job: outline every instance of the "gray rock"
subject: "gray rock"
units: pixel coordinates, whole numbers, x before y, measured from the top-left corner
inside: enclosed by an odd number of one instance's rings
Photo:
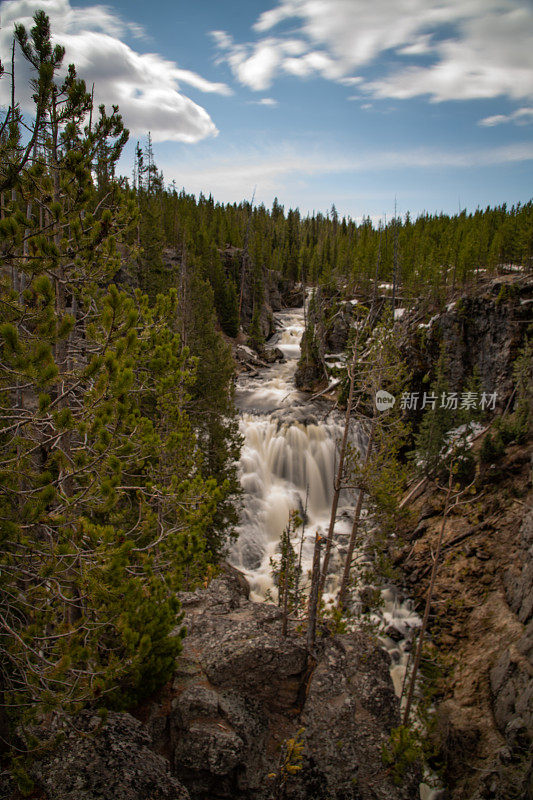
[[[315,669],[301,720],[306,755],[300,779],[290,786],[286,796],[292,800],[304,798],[342,800],[397,796],[410,800],[417,795],[419,776],[416,770],[407,771],[402,787],[392,787],[377,754],[381,751],[385,731],[400,724],[398,707],[389,676],[389,663],[386,654],[361,633],[331,638],[325,643],[320,660]]]
[[[193,799],[228,798],[236,800],[271,800],[273,783],[266,776],[277,771],[281,745],[303,727],[305,751],[303,770],[289,778],[286,800],[375,800],[401,800],[416,796],[416,769],[407,775],[401,788],[395,786],[381,763],[381,747],[391,728],[399,723],[398,707],[389,674],[387,657],[372,639],[362,633],[318,639],[317,666],[309,670],[304,641],[293,629],[287,637],[281,636],[281,612],[275,605],[247,601],[245,588],[230,570],[212,582],[208,588],[182,596],[188,633],[169,698],[150,707],[147,724],[155,739],[157,751],[168,755],[173,771],[188,788]],[[374,794],[375,784],[380,786],[379,795]]]
[[[422,331],[412,324],[413,317],[406,315],[400,326],[405,332],[404,354],[410,365],[413,375],[411,391],[421,391],[423,376],[430,373],[433,377],[441,342],[446,341],[448,357],[445,377],[453,391],[462,391],[476,367],[483,391],[497,393],[497,408],[503,408],[514,387],[512,374],[514,361],[523,342],[525,327],[524,309],[528,307],[520,302],[533,296],[533,280],[529,277],[521,276],[510,283],[504,296],[500,295],[500,287],[493,284],[486,287],[483,294],[463,296],[454,304],[435,316],[433,324]]]
[[[332,319],[325,333],[325,344],[329,351],[337,353],[344,351],[347,345],[352,321],[352,307],[348,302],[340,305],[339,309]]]
[[[188,792],[178,780],[171,775],[168,762],[151,750],[152,740],[147,730],[143,728],[140,722],[128,714],[110,712],[104,725],[95,713],[86,711],[76,716],[75,722],[67,719],[63,728],[47,731],[52,736],[61,734],[57,744],[41,758],[34,761],[30,768],[31,777],[50,800],[148,800],[190,800]]]
[[[533,649],[533,623],[531,623],[517,643],[503,652],[490,672],[490,681],[493,698],[493,708],[495,721],[512,751],[526,752],[533,742],[533,663],[531,656]]]
[[[520,530],[520,542],[522,546],[522,564],[521,569],[517,567],[510,568],[504,576],[504,585],[509,605],[522,623],[526,624],[533,616],[533,512],[530,512],[525,518]]]
[[[263,351],[261,356],[264,361],[269,364],[274,363],[278,361],[283,361],[285,357],[282,351],[276,347],[268,348]]]
[[[281,612],[275,605],[250,602],[248,583],[228,564],[207,588],[181,595],[188,634],[172,681],[136,711],[142,723],[128,714],[110,713],[105,725],[93,712],[84,712],[64,724],[62,730],[49,731],[50,737],[62,731],[63,741],[50,747],[47,754],[33,764],[33,777],[46,800],[235,800],[273,800],[275,782],[268,776],[279,772],[280,753],[285,741],[301,732],[304,748],[302,770],[287,777],[285,800],[410,800],[417,794],[418,769],[409,769],[398,787],[381,761],[382,746],[399,720],[399,711],[388,670],[388,659],[376,642],[362,631],[335,637],[322,625],[316,647],[316,661],[308,660],[304,637],[292,628],[286,637],[281,636]],[[3,797],[13,790],[0,783]]]

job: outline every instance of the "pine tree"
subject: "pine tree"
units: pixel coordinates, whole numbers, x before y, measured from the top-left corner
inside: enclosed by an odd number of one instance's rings
[[[298,610],[301,598],[300,588],[301,568],[295,551],[291,541],[299,527],[303,526],[303,521],[297,511],[292,511],[289,516],[288,524],[282,532],[279,543],[280,553],[279,563],[271,559],[272,576],[278,587],[278,605],[283,609],[283,616],[282,635],[287,636],[288,618],[291,613]]]
[[[423,393],[422,404],[425,411],[418,433],[415,438],[416,449],[412,456],[416,459],[417,468],[423,475],[431,475],[441,463],[443,449],[446,443],[447,432],[452,429],[454,423],[453,409],[449,408],[443,398],[446,398],[449,388],[446,377],[447,361],[446,350],[442,346],[436,367],[435,378],[432,382],[428,391]]]
[[[189,312],[184,323],[184,343],[196,363],[194,383],[190,390],[190,401],[187,406],[190,419],[196,432],[196,438],[201,454],[201,471],[205,478],[214,478],[219,485],[217,507],[206,535],[206,547],[213,559],[220,556],[224,550],[228,537],[237,521],[236,510],[236,499],[240,491],[236,466],[240,450],[241,442],[233,399],[233,383],[234,365],[230,349],[217,330],[212,291],[207,283],[192,271],[186,275]],[[178,318],[182,317],[183,309],[179,308]]]
[[[48,100],[42,112],[43,141],[16,176],[12,198],[0,226],[4,256],[12,271],[4,272],[1,285],[0,358],[1,425],[0,506],[2,533],[0,624],[4,699],[17,721],[74,708],[90,700],[123,704],[167,679],[180,644],[177,590],[200,579],[206,568],[206,535],[220,494],[214,480],[202,476],[197,436],[186,412],[196,365],[176,332],[177,302],[176,291],[151,303],[140,292],[130,297],[111,282],[135,229],[136,211],[121,182],[114,178],[114,166],[128,137],[115,106],[110,116],[101,106],[99,120],[85,124],[92,101],[72,64],[62,82],[54,77],[61,60],[51,44],[49,20],[39,11],[30,35],[19,25],[16,36],[26,58],[37,68],[36,103],[45,92]],[[103,198],[93,180],[96,163],[108,189]],[[9,156],[19,165],[17,151]],[[21,197],[32,201],[21,207]]]

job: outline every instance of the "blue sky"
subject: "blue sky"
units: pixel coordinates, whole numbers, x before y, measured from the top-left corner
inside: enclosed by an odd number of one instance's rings
[[[6,60],[13,21],[29,22],[35,8],[44,8],[51,17],[54,31],[88,83],[95,81],[97,100],[119,103],[132,137],[121,166],[129,174],[134,142],[152,130],[157,164],[163,169],[165,179],[192,192],[212,193],[216,200],[237,202],[256,191],[256,200],[270,206],[275,195],[287,207],[326,212],[334,202],[339,212],[354,217],[392,215],[395,196],[400,213],[444,212],[529,200],[533,194],[533,0],[202,0],[91,2],[80,0],[5,0],[1,6],[0,51]]]

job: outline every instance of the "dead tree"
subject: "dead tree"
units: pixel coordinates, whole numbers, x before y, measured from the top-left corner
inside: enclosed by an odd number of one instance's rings
[[[316,638],[316,628],[320,595],[319,594],[320,570],[320,559],[323,537],[317,533],[315,537],[315,541],[312,570],[311,585],[308,606],[307,646],[307,651],[308,657],[311,656],[314,650]]]

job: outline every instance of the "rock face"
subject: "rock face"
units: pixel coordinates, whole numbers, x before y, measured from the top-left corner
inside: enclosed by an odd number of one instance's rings
[[[259,313],[259,324],[262,335],[266,340],[272,336],[275,331],[273,313],[285,307],[298,307],[303,305],[303,293],[301,288],[297,287],[291,282],[282,277],[281,273],[274,270],[264,270],[263,279],[264,296]],[[242,297],[241,318],[244,331],[249,332],[254,309],[254,268],[249,255],[245,256],[243,250],[239,248],[229,246],[220,253],[226,271],[240,274],[244,262],[244,279],[242,289]]]
[[[321,382],[327,379],[327,369],[325,357],[326,353],[339,353],[344,351],[347,345],[351,327],[354,321],[353,308],[352,304],[341,300],[339,292],[326,287],[319,287],[315,291],[308,310],[308,324],[301,343],[302,352],[295,375],[295,384],[299,389],[314,391]]]
[[[160,702],[145,709],[143,718],[152,735],[158,752],[168,755],[173,772],[188,788],[193,800],[212,798],[270,800],[274,783],[266,777],[277,771],[281,743],[302,728],[305,753],[302,771],[288,779],[286,800],[356,800],[413,798],[416,794],[417,776],[414,770],[406,776],[403,787],[394,786],[381,763],[381,745],[393,725],[399,724],[398,709],[389,675],[386,655],[365,635],[358,633],[321,640],[316,668],[308,671],[304,641],[293,632],[287,638],[281,637],[281,615],[277,606],[249,602],[239,574],[233,570],[210,584],[209,588],[182,597],[188,634],[173,684]]]
[[[338,353],[344,351],[347,345],[351,325],[353,324],[353,309],[350,303],[341,303],[334,314],[328,322],[325,332],[325,344],[328,352]]]
[[[528,623],[533,615],[533,513],[529,513],[525,518],[520,530],[521,558],[522,566],[521,571],[517,568],[509,569],[504,578],[504,584],[509,605],[520,621],[524,624]]]
[[[529,444],[510,446],[500,460],[496,480],[487,473],[481,488],[480,518],[460,511],[451,517],[434,589],[430,634],[445,670],[434,680],[436,720],[431,736],[440,762],[449,800],[533,800],[533,621],[532,608],[533,522]],[[420,606],[425,602],[434,549],[442,521],[442,496],[430,485],[415,505],[420,517],[415,534],[405,546],[402,564]]]
[[[177,779],[171,775],[168,762],[162,757],[153,752],[150,735],[140,722],[128,714],[111,712],[105,723],[91,712],[83,712],[65,728],[57,746],[41,759],[34,762],[30,770],[31,777],[49,800],[149,800],[190,800],[189,793]],[[49,735],[57,735],[61,730],[52,730]]]
[[[506,574],[504,582],[509,606],[525,627],[519,639],[504,651],[491,671],[490,676],[495,721],[507,743],[511,757],[517,759],[527,757],[531,752],[533,745],[533,511],[524,518],[520,533],[520,540],[522,547],[522,568],[521,573],[511,569]]]
[[[401,324],[405,338],[405,356],[413,374],[412,391],[421,391],[423,387],[422,379],[428,373],[432,374],[439,357],[441,343],[445,344],[448,364],[446,376],[451,390],[462,391],[476,367],[483,391],[497,394],[497,407],[503,408],[513,389],[512,373],[513,363],[528,331],[531,321],[533,297],[533,278],[522,276],[518,278],[508,276],[492,280],[480,287],[479,294],[466,295],[451,303],[442,312],[434,313],[428,322],[421,322],[416,312],[403,316]]]
[[[363,635],[356,634],[327,639],[324,643],[321,658],[314,672],[301,719],[307,751],[306,763],[299,780],[289,790],[288,797],[294,800],[340,798],[393,797],[396,790],[399,797],[417,797],[417,787],[412,775],[406,778],[406,786],[403,791],[391,786],[382,774],[376,778],[381,770],[380,753],[384,732],[399,724],[397,705],[392,695],[387,655]]]
[[[419,776],[414,768],[406,772],[401,786],[394,785],[381,760],[381,749],[392,727],[399,724],[399,714],[384,652],[364,633],[318,638],[316,658],[309,666],[303,638],[293,630],[286,638],[281,635],[281,612],[275,605],[250,602],[248,585],[241,574],[229,567],[204,590],[182,595],[188,632],[173,680],[156,696],[135,711],[136,718],[126,713],[110,713],[105,723],[90,710],[62,723],[64,728],[46,732],[50,735],[64,734],[30,769],[41,800],[277,800],[276,777],[280,772],[281,745],[300,731],[305,748],[302,770],[286,777],[284,800],[411,800],[416,797]],[[16,799],[14,788],[0,782],[0,797]]]

